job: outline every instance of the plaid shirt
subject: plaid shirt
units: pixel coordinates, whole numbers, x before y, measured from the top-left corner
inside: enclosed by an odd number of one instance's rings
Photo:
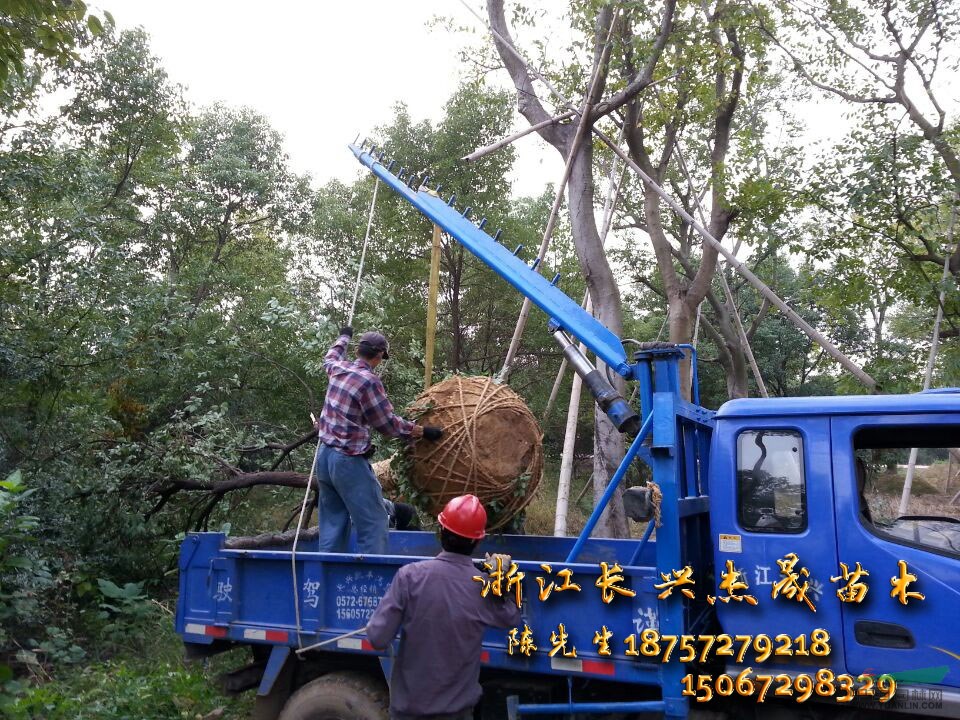
[[[381,380],[364,359],[358,358],[354,361],[344,360],[350,337],[342,334],[324,357],[324,366],[330,380],[322,412],[317,424],[320,440],[326,445],[336,449],[347,455],[363,455],[371,448],[369,426],[385,435],[396,437],[409,437],[416,424],[395,415]]]

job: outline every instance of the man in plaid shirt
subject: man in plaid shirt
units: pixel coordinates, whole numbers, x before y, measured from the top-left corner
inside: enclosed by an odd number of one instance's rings
[[[365,554],[384,554],[387,548],[388,518],[382,500],[382,490],[367,459],[373,450],[370,438],[370,426],[384,435],[411,440],[420,439],[437,440],[443,435],[440,428],[422,427],[395,415],[381,380],[373,371],[388,356],[389,347],[386,338],[378,332],[364,332],[359,339],[356,360],[345,360],[347,348],[354,331],[348,326],[341,329],[340,336],[324,357],[324,367],[330,380],[322,412],[317,424],[321,445],[315,468],[315,476],[319,485],[320,527],[319,552],[347,552],[351,521],[356,526],[359,552]]]

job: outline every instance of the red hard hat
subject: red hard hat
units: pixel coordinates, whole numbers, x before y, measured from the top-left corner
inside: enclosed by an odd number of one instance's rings
[[[485,535],[485,528],[487,521],[487,514],[480,501],[475,495],[468,494],[451,499],[439,514],[438,519],[440,525],[456,535],[477,540],[482,539]]]

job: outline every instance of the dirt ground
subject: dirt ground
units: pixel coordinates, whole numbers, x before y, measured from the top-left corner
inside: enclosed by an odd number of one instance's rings
[[[950,502],[960,492],[960,477],[956,477],[960,469],[960,465],[953,463],[952,470],[953,477],[948,479],[949,464],[944,462],[915,468],[910,502],[907,515],[945,516],[960,519],[960,496],[955,504]],[[884,472],[868,480],[865,491],[866,497],[873,517],[879,520],[889,520],[897,517],[902,490],[907,468],[899,465],[895,470]]]

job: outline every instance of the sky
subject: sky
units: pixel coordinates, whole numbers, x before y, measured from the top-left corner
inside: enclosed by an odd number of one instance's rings
[[[198,106],[220,102],[233,106],[249,106],[266,116],[283,135],[293,170],[310,174],[319,185],[334,178],[350,182],[360,174],[360,167],[345,145],[390,121],[396,102],[406,103],[414,120],[441,120],[447,98],[454,92],[465,70],[459,54],[462,45],[479,43],[489,31],[457,0],[355,0],[349,2],[277,0],[267,3],[249,0],[95,0],[96,6],[110,11],[121,29],[144,26],[171,79],[185,87],[187,97]],[[843,102],[816,94],[790,108],[806,126],[801,137],[781,138],[808,149],[808,162],[814,161],[816,144],[838,140],[851,128]],[[517,158],[512,176],[514,195],[540,195],[547,183],[558,183],[563,170],[562,157],[534,133],[515,143]],[[521,48],[532,48],[532,31],[563,42],[564,22],[557,0],[529,0],[526,4],[550,8],[551,27],[516,33]],[[436,18],[449,18],[454,26],[471,28],[473,35],[447,29],[446,23],[433,23]],[[483,15],[484,0],[464,0]],[[505,87],[510,82],[504,73],[492,75]],[[515,112],[515,130],[528,126]],[[955,107],[957,102],[949,92],[941,94]],[[771,141],[780,142],[774,122]]]
[[[121,30],[142,25],[151,36],[153,52],[160,57],[172,80],[185,86],[187,97],[198,106],[219,102],[235,106],[250,106],[267,117],[284,136],[293,169],[311,175],[319,184],[333,178],[352,181],[360,167],[346,147],[354,138],[390,121],[395,103],[405,101],[414,119],[441,120],[446,100],[458,86],[462,66],[458,53],[461,43],[476,41],[479,36],[466,37],[441,25],[429,27],[434,17],[449,17],[458,25],[484,31],[477,20],[456,0],[356,0],[349,2],[274,0],[268,3],[245,0],[98,0],[96,5],[111,12]],[[519,158],[513,179],[515,194],[539,194],[546,182],[556,182],[564,167],[558,154],[534,135],[517,144]],[[471,0],[471,6],[480,11],[484,6],[482,0]]]

